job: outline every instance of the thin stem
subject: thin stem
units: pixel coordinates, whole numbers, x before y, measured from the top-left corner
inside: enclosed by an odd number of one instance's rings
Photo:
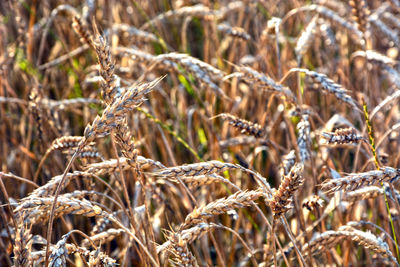
[[[9,202],[9,197],[5,186],[4,185],[3,181],[2,179],[3,175],[0,171],[0,183],[1,191],[3,192],[5,200],[6,200],[8,209],[9,209],[10,215],[11,218],[15,229],[17,229],[17,225],[14,216],[13,211],[11,207],[10,200]]]
[[[51,152],[51,150],[47,150],[43,157],[42,158],[40,162],[34,175],[33,181],[36,183],[40,174],[40,171],[43,166],[45,162],[45,161]]]
[[[297,246],[296,241],[296,240],[292,234],[292,233],[289,226],[287,220],[286,222],[286,218],[282,216],[281,219],[281,221],[285,229],[288,234],[288,235],[292,242],[296,252],[299,259],[299,262],[301,266],[307,266],[303,257],[301,254],[301,253]]]
[[[107,217],[109,218],[109,219],[120,227],[141,246],[144,251],[147,255],[154,266],[159,266],[151,254],[141,241],[127,228],[113,216],[111,215]]]
[[[68,164],[64,172],[60,182],[57,187],[55,194],[54,199],[51,210],[50,215],[47,232],[47,239],[46,237],[47,243],[46,249],[45,266],[48,267],[49,265],[49,261],[50,247],[52,230],[54,219],[55,211],[58,195],[59,195],[67,174],[71,167],[73,162],[78,155],[82,149],[86,144],[87,140],[83,139],[76,150]]]
[[[4,178],[9,178],[21,181],[31,185],[35,187],[35,188],[39,188],[39,187],[36,183],[29,180],[25,178],[21,177],[18,176],[11,173],[8,173],[0,172],[0,176],[2,176]]]
[[[363,103],[363,107],[365,119],[367,126],[370,143],[370,147],[372,154],[373,154],[376,167],[378,170],[380,169],[378,157],[376,151],[375,143],[372,125],[370,120],[369,117],[368,109],[366,103]],[[400,254],[398,245],[397,240],[397,238],[394,226],[393,220],[391,214],[387,196],[385,193],[384,196],[387,211],[389,219],[391,226],[393,237],[394,238],[396,251],[397,259],[400,259]],[[381,182],[382,189],[384,187],[383,182]]]
[[[272,245],[273,249],[273,254],[274,266],[278,266],[277,262],[276,247],[276,243],[274,238],[271,238]],[[272,225],[271,236],[275,234],[276,226],[276,220],[274,219],[272,223],[273,223]]]

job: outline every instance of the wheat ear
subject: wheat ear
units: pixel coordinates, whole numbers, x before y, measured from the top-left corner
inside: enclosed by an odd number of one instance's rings
[[[295,193],[302,184],[304,180],[303,179],[302,174],[304,166],[300,163],[296,163],[291,169],[288,175],[283,178],[281,183],[277,191],[273,192],[272,198],[268,200],[270,206],[274,215],[274,218],[278,218],[291,208],[292,199]]]

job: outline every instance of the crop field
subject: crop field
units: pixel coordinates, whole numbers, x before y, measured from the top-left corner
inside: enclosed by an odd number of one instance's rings
[[[0,266],[200,266],[400,266],[400,0],[360,0],[287,0],[168,0],[1,0],[0,5]]]

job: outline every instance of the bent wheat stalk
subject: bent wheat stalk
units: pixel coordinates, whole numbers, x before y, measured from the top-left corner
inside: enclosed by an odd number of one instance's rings
[[[186,216],[184,224],[182,227],[186,227],[190,225],[197,224],[213,216],[225,213],[230,210],[237,208],[241,208],[253,205],[253,201],[261,197],[265,196],[264,191],[259,189],[252,191],[240,191],[226,198],[219,199],[199,208],[195,208],[190,214]]]
[[[265,137],[266,133],[265,129],[260,125],[256,123],[239,118],[231,114],[227,113],[221,113],[209,119],[219,118],[217,117],[221,117],[224,121],[228,121],[230,125],[241,130],[241,133],[254,136],[254,137],[259,138]]]
[[[363,186],[367,186],[372,185],[383,182],[392,182],[396,180],[400,177],[400,170],[390,167],[383,167],[379,170],[375,170],[362,173],[353,173],[341,178],[333,179],[329,180],[325,182],[321,185],[321,189],[330,193],[340,190],[351,191],[359,188]]]
[[[274,192],[272,198],[268,200],[268,202],[272,210],[275,219],[279,218],[282,215],[291,208],[292,199],[295,193],[302,184],[304,180],[302,176],[304,165],[300,163],[296,163],[291,169],[288,175],[282,178],[282,182],[279,187],[277,191]]]

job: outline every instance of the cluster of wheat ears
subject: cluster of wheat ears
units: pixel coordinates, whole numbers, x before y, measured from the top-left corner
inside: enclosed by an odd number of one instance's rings
[[[400,1],[332,0],[298,1],[251,0],[185,1],[140,0],[30,1],[7,0],[0,3],[0,219],[0,266],[7,266],[382,266],[399,266],[400,213],[400,112],[398,102],[400,95]]]

